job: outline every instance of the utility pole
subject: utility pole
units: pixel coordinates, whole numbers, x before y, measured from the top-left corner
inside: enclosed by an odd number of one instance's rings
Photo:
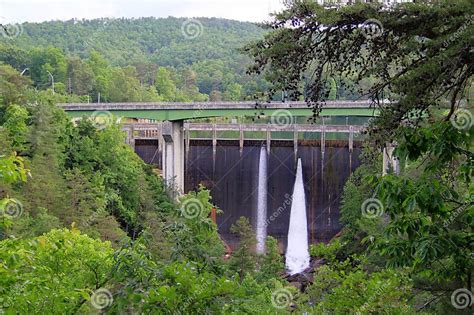
[[[288,93],[286,89],[287,81],[285,78],[284,88],[283,86],[282,93],[282,102],[285,103],[287,101],[288,97]]]
[[[68,77],[68,86],[69,94],[72,94],[72,86],[71,77]]]
[[[51,79],[52,83],[52,91],[53,95],[55,94],[54,85],[54,77],[51,73],[50,71],[46,70],[46,71],[49,75]]]

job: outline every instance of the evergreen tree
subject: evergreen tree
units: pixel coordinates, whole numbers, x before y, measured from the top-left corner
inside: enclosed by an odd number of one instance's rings
[[[250,223],[248,218],[244,217],[240,217],[231,227],[231,232],[238,234],[239,238],[239,244],[237,249],[233,252],[232,257],[230,263],[230,269],[238,273],[242,282],[246,274],[254,272],[256,265],[256,256],[254,252],[256,243],[256,236]]]

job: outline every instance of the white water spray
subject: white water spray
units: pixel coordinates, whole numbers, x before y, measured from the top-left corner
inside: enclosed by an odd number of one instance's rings
[[[267,154],[264,146],[261,147],[259,161],[258,186],[257,216],[257,228],[256,233],[257,241],[256,252],[262,255],[265,251],[265,242],[267,235],[267,223],[266,225],[267,214]]]
[[[301,159],[298,159],[297,168],[297,172],[294,187],[292,201],[288,237],[288,241],[286,255],[286,267],[292,275],[303,271],[309,267],[310,259],[309,253],[306,210],[306,204],[304,187],[302,169]]]

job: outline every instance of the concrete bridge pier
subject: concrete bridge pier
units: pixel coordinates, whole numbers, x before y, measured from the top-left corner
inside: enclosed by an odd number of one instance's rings
[[[354,144],[354,128],[355,127],[351,126],[349,128],[349,167],[350,173],[352,176],[352,155]],[[347,120],[346,121],[347,123]]]
[[[387,143],[385,147],[383,149],[383,167],[382,174],[383,176],[391,172],[392,172],[397,175],[398,175],[400,171],[398,158],[393,155],[394,149],[395,149],[395,145],[391,143]]]
[[[184,157],[185,153],[184,136],[184,121],[180,120],[181,121],[164,121],[162,124],[162,136],[164,141],[162,153],[162,167],[163,177],[168,186],[175,190],[179,194],[183,194],[184,190]]]
[[[354,128],[355,127],[351,126],[349,128],[349,150],[351,154],[353,152],[354,136]]]
[[[217,148],[217,134],[216,125],[214,122],[212,129],[213,127],[212,134],[212,140],[213,156],[214,161],[215,159]]]
[[[133,126],[131,127],[126,129],[127,136],[126,137],[126,144],[130,145],[134,151],[135,149],[135,145],[134,130]]]
[[[271,133],[270,128],[271,127],[267,126],[266,137],[266,147],[267,155],[270,155],[271,145]]]
[[[320,143],[321,148],[322,160],[324,160],[325,149],[326,141],[325,143],[326,137],[326,125],[324,125],[324,121],[323,119],[323,123],[321,131],[321,145]]]
[[[240,155],[242,155],[244,144],[244,130],[242,124],[240,124],[239,127],[239,143],[240,151]]]

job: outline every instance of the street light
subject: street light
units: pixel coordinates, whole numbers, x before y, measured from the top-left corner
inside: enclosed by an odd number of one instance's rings
[[[28,69],[29,71],[29,68],[25,68],[20,74],[21,77]]]
[[[46,70],[46,71],[49,75],[51,79],[52,83],[52,89],[53,95],[55,94],[54,87],[54,78],[50,71]]]

